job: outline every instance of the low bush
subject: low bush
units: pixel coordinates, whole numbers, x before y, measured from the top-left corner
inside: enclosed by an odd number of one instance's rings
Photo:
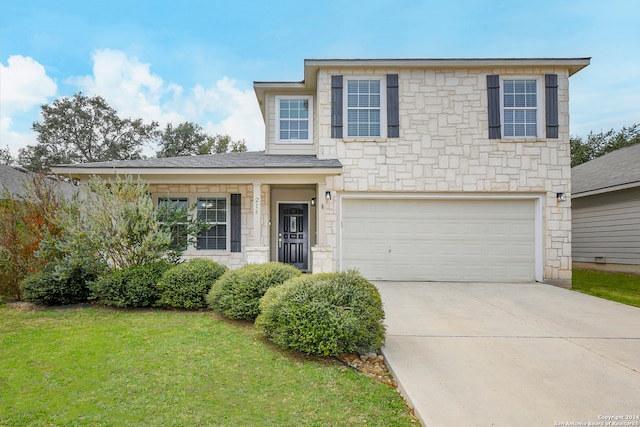
[[[158,283],[158,289],[160,293],[160,298],[157,305],[177,308],[196,309],[206,307],[206,297],[214,282],[227,271],[225,266],[211,260],[199,258],[195,258],[187,262],[178,265],[165,272]]]
[[[171,268],[174,265],[164,260],[159,261],[116,270],[95,282],[92,287],[96,298],[103,304],[119,307],[143,307],[155,305],[160,296],[157,285],[163,273]]]
[[[51,264],[41,272],[29,275],[21,282],[21,289],[24,301],[39,305],[61,305],[85,302],[92,296],[91,286],[106,270],[106,264],[98,260],[63,260]]]
[[[281,347],[306,353],[325,356],[349,353],[364,354],[379,350],[384,343],[385,334],[384,313],[380,296],[375,286],[356,271],[339,272],[297,277],[280,286],[269,289],[261,300],[260,313],[256,320],[255,325],[260,334]]]
[[[259,305],[260,299],[269,288],[283,283],[287,280],[302,274],[297,268],[287,264],[272,262],[263,264],[248,264],[236,270],[227,271],[213,286],[207,297],[207,302],[210,308],[222,315],[233,319],[244,320],[255,320],[259,313]]]

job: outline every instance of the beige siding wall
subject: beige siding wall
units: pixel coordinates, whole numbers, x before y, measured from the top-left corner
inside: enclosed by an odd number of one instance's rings
[[[316,153],[316,148],[313,143],[307,144],[297,144],[277,143],[276,133],[276,100],[274,94],[266,94],[266,106],[266,151],[267,154],[282,154],[305,155],[312,155]],[[312,95],[310,94],[300,94],[296,93],[296,95]],[[315,135],[312,141],[316,140]]]
[[[545,279],[571,280],[571,248],[570,239],[571,221],[570,202],[557,203],[556,192],[570,192],[570,163],[568,97],[568,75],[566,70],[530,68],[524,69],[493,68],[484,70],[420,70],[376,69],[350,70],[340,69],[319,71],[317,88],[316,125],[318,129],[317,154],[320,158],[338,158],[344,166],[343,176],[328,177],[327,188],[340,192],[387,192],[484,194],[503,193],[534,194],[543,195],[543,267]],[[558,73],[559,138],[509,139],[489,140],[488,132],[486,75],[540,77],[543,81],[541,89],[544,96],[544,73]],[[399,74],[400,114],[400,138],[381,138],[373,140],[363,138],[331,139],[331,75],[382,76],[389,73]],[[338,244],[337,203],[331,203],[326,211],[327,243],[331,246]]]

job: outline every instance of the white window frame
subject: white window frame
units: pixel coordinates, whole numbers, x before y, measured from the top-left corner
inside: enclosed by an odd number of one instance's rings
[[[544,92],[543,79],[541,76],[524,76],[514,75],[504,76],[500,75],[500,114],[502,138],[509,139],[530,139],[543,138],[543,117],[544,103],[543,90]],[[504,91],[504,81],[512,81],[515,80],[534,80],[536,83],[536,136],[505,136],[505,128],[506,124],[505,120]],[[524,109],[531,109],[529,108],[521,108]]]
[[[195,196],[195,202],[196,206],[194,210],[194,216],[197,220],[198,210],[198,202],[202,199],[222,199],[226,200],[225,206],[225,222],[213,222],[208,224],[217,225],[225,225],[225,249],[202,249],[198,248],[198,242],[197,244],[198,235],[194,236],[195,238],[193,249],[199,253],[216,252],[214,253],[230,252],[230,196],[227,194],[222,195],[218,194],[213,194],[209,195],[199,195]]]
[[[344,76],[343,91],[343,139],[378,139],[387,137],[387,93],[386,76],[370,75],[372,76]],[[353,136],[349,135],[349,123],[348,90],[348,82],[355,80],[380,80],[380,135],[376,136]]]
[[[313,144],[313,95],[279,95],[275,97],[275,141],[279,144]],[[280,139],[280,127],[281,123],[280,112],[280,102],[283,100],[306,100],[308,103],[308,139]]]

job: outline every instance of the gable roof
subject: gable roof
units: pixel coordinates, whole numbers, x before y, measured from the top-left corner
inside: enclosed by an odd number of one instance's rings
[[[572,197],[580,197],[640,186],[640,143],[632,146],[620,149],[579,165],[572,168]]]

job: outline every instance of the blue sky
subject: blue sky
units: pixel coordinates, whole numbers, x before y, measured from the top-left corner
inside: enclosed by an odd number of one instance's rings
[[[19,148],[36,142],[30,124],[39,119],[40,105],[80,91],[88,95],[102,95],[121,115],[177,124],[187,120],[200,124],[208,133],[228,133],[235,139],[245,138],[251,150],[263,149],[264,128],[252,87],[253,81],[301,81],[304,58],[592,57],[592,64],[570,79],[571,134],[585,136],[591,131],[614,129],[640,122],[640,4],[637,0],[582,1],[544,0],[521,2],[492,1],[370,0],[303,2],[298,1],[194,0],[167,2],[140,0],[96,2],[73,0],[1,0],[0,5],[0,147],[9,146],[15,154]]]

